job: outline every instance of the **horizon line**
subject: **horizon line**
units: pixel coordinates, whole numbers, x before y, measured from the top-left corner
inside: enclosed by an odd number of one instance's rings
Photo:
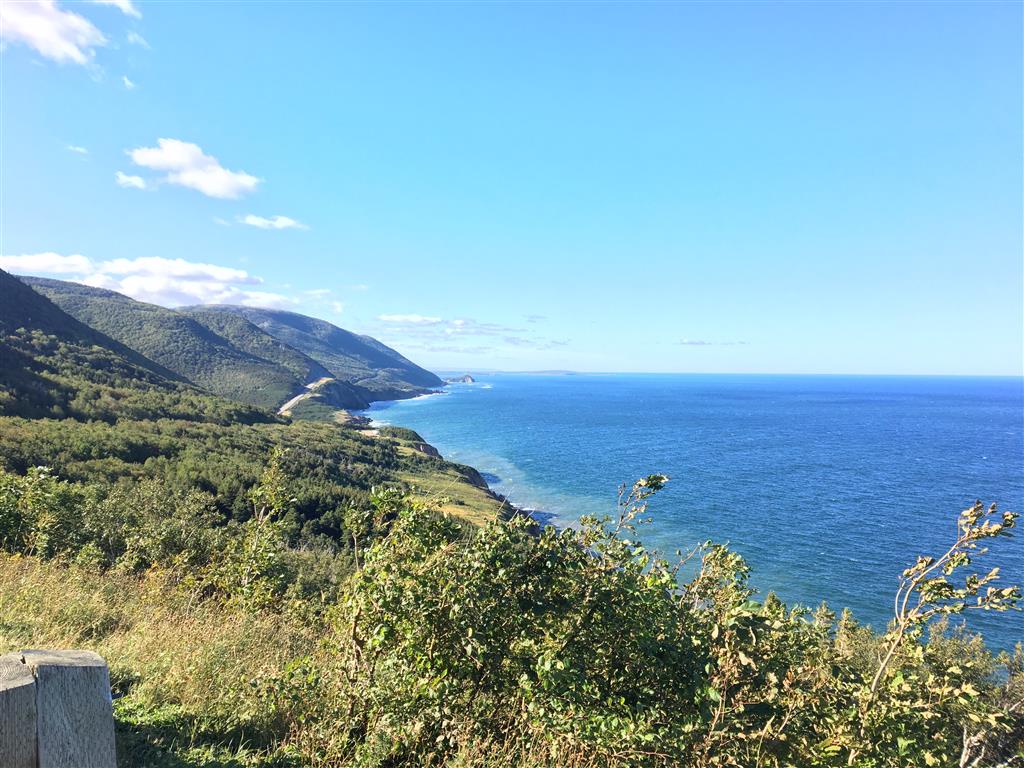
[[[565,369],[526,369],[520,370],[498,369],[484,369],[436,367],[432,372],[453,375],[545,375],[549,376],[570,375],[614,376],[621,375],[660,376],[766,376],[872,377],[883,378],[989,378],[1024,379],[1024,372],[1008,374],[982,373],[975,374],[953,373],[862,373],[840,372],[752,372],[700,371],[596,371]]]

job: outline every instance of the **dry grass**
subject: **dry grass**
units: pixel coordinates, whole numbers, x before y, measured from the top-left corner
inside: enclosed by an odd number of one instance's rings
[[[470,483],[449,465],[441,467],[436,460],[414,449],[408,441],[394,438],[386,438],[397,443],[399,453],[405,457],[413,460],[417,469],[398,473],[399,479],[410,487],[410,496],[417,501],[428,504],[437,510],[477,526],[483,526],[497,519],[504,506],[485,490]]]
[[[312,631],[287,618],[271,614],[249,614],[214,603],[191,601],[160,573],[141,578],[114,574],[100,575],[50,562],[0,555],[0,652],[30,647],[79,648],[96,651],[110,663],[112,684],[118,699],[119,749],[145,752],[147,760],[124,759],[125,765],[253,765],[275,750],[288,733],[290,723],[278,721],[273,703],[263,695],[263,681],[278,679],[290,661],[313,651],[318,643]],[[161,742],[180,755],[167,763],[159,760]],[[188,754],[200,755],[195,762],[182,762]]]
[[[153,572],[142,577],[113,573],[99,574],[60,563],[0,554],[0,653],[29,647],[80,648],[96,651],[110,663],[118,728],[119,765],[146,768],[279,768],[304,766],[339,768],[351,765],[349,758],[331,757],[342,722],[305,722],[299,714],[313,701],[300,702],[293,711],[275,696],[295,660],[304,660],[328,674],[337,666],[320,644],[324,633],[287,616],[270,613],[249,613],[214,602],[194,600],[173,584],[167,574]],[[567,740],[556,749],[538,733],[515,732],[524,724],[511,722],[508,744],[475,742],[469,734],[446,764],[458,768],[593,768],[606,763]],[[325,698],[339,692],[339,680],[327,678],[303,693],[334,709]]]

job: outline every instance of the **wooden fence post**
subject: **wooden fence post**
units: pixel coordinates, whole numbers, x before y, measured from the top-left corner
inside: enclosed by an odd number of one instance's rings
[[[35,677],[22,661],[21,654],[13,653],[0,656],[0,766],[7,768],[37,768],[37,729]]]
[[[70,765],[86,768],[116,768],[114,726],[108,668],[102,657],[90,651],[25,650],[21,654],[36,680],[38,768],[65,768]]]
[[[108,669],[103,659],[97,654],[87,651],[27,650],[0,657],[0,768],[116,768],[114,726]]]

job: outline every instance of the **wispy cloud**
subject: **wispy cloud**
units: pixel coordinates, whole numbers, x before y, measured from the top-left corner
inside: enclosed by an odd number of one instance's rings
[[[388,339],[405,346],[431,352],[459,352],[470,353],[484,349],[491,351],[514,348],[527,348],[537,351],[551,350],[567,345],[568,341],[542,337],[527,329],[464,317],[451,319],[413,314],[378,315],[382,324],[378,331]],[[490,342],[485,348],[484,340]]]
[[[101,31],[81,15],[61,9],[54,0],[23,0],[19,2],[0,1],[0,41],[27,45],[45,58],[61,63],[89,64],[94,56],[95,48],[103,46],[108,42]]]
[[[489,355],[501,351],[493,346],[483,345],[465,346],[446,344],[424,344],[415,347],[418,351],[434,353],[450,353],[466,355]],[[392,342],[397,344],[401,343],[400,339],[399,341]]]
[[[90,0],[93,4],[109,6],[115,7],[120,10],[124,14],[137,19],[142,19],[142,14],[131,0]]]
[[[321,289],[313,289],[305,291],[305,294],[316,298],[320,298],[328,296],[332,293],[331,289],[323,288]]]
[[[413,325],[435,325],[443,322],[442,318],[415,314],[386,314],[378,316],[378,320],[390,324]]]
[[[164,179],[168,183],[193,189],[211,197],[225,199],[235,199],[254,190],[262,180],[243,171],[232,171],[223,167],[216,158],[206,154],[198,145],[174,139],[159,138],[156,147],[140,147],[126,152],[135,164],[152,170],[168,172]]]
[[[88,155],[89,153],[88,149],[84,147],[76,145],[67,145],[66,148],[67,150],[80,155]]]
[[[331,304],[332,311],[336,314],[342,314],[344,311],[344,303],[337,301],[332,301]]]
[[[139,176],[126,174],[121,171],[117,171],[115,175],[116,184],[124,188],[131,188],[143,190],[147,188],[147,184],[143,178]]]
[[[122,75],[122,81],[125,89],[130,90],[134,90],[137,88],[137,84],[135,83],[126,76]]]
[[[307,230],[309,227],[301,222],[285,216],[277,215],[267,218],[249,214],[239,219],[240,222],[258,228],[268,230],[296,229]]]
[[[66,276],[85,284],[116,291],[140,300],[168,306],[195,304],[227,303],[276,308],[294,306],[295,299],[280,293],[259,289],[264,280],[243,270],[214,264],[156,257],[124,258],[95,262],[80,254],[64,256],[53,252],[0,257],[0,267],[21,274],[46,274]]]
[[[148,49],[151,47],[147,40],[140,34],[134,31],[129,31],[126,36],[126,41],[130,44],[139,46]]]
[[[483,322],[467,318],[459,318],[448,321],[444,332],[449,335],[492,336],[502,336],[506,334],[516,334],[525,332],[525,328],[514,327],[492,322]]]
[[[683,339],[678,342],[681,346],[703,347],[708,346],[728,346],[745,345],[748,343],[744,341],[713,341],[690,339]]]

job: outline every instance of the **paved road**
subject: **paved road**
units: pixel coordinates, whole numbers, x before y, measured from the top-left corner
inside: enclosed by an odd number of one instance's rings
[[[316,388],[331,380],[332,377],[322,377],[305,385],[306,391],[300,393],[289,400],[280,407],[278,411],[278,415],[282,415],[287,411],[294,407],[297,403],[311,395]]]

